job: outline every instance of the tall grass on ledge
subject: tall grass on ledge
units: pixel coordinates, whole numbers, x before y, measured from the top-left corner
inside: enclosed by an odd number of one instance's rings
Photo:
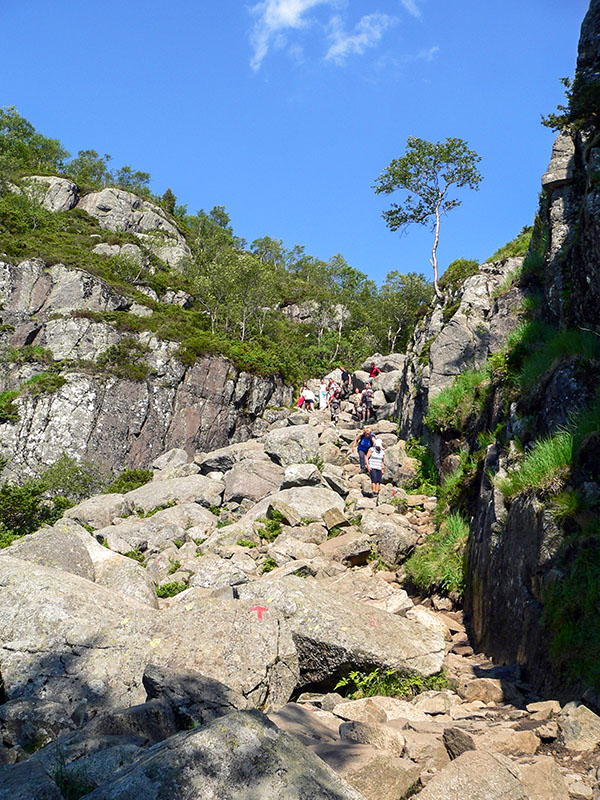
[[[417,548],[405,563],[405,572],[417,589],[426,592],[437,590],[462,593],[464,586],[464,576],[463,555],[469,533],[469,525],[459,514],[453,513],[446,518],[438,531],[428,537],[424,544]]]
[[[507,499],[511,499],[521,493],[531,490],[547,491],[551,492],[559,490],[563,485],[569,473],[574,458],[574,434],[568,430],[562,430],[553,436],[544,438],[537,442],[533,448],[527,455],[521,465],[509,473],[506,478],[496,480],[496,485]]]

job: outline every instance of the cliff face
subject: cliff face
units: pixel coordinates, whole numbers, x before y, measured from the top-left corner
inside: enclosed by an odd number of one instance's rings
[[[0,263],[0,299],[2,303],[0,343],[8,353],[29,352],[31,360],[3,360],[0,391],[12,391],[23,387],[15,401],[19,419],[0,424],[0,456],[8,459],[5,474],[22,478],[55,461],[64,452],[118,470],[124,467],[147,467],[159,452],[179,446],[191,454],[246,439],[263,423],[254,422],[268,405],[282,405],[291,402],[291,390],[279,379],[243,373],[224,358],[208,356],[187,367],[175,357],[178,344],[160,339],[149,332],[123,334],[106,321],[94,321],[93,312],[128,311],[135,315],[136,305],[92,274],[58,265],[48,267],[37,259],[15,265]],[[124,341],[137,343],[147,377],[142,380],[128,380],[97,368],[98,359],[111,347],[119,347]],[[54,391],[35,391],[35,381],[26,383],[48,369],[48,364],[35,358],[60,360],[63,384]]]
[[[570,585],[583,596],[594,588],[574,581],[575,567],[583,550],[585,562],[600,566],[595,534],[588,532],[599,507],[600,475],[597,464],[597,430],[582,443],[561,483],[566,496],[583,498],[583,511],[564,521],[552,508],[552,492],[533,488],[506,499],[491,478],[502,478],[524,460],[517,448],[524,443],[526,454],[544,437],[555,435],[564,425],[573,425],[574,416],[595,401],[600,381],[598,357],[570,349],[566,339],[560,341],[560,331],[578,335],[587,329],[590,338],[599,335],[600,306],[600,137],[589,119],[557,136],[548,170],[542,178],[542,193],[531,245],[518,286],[508,291],[501,283],[514,264],[483,265],[479,274],[465,281],[459,308],[449,320],[448,309],[440,308],[423,321],[407,356],[397,408],[403,438],[428,436],[436,464],[444,472],[462,450],[477,462],[476,474],[471,476],[463,511],[471,523],[466,555],[466,586],[464,602],[473,644],[501,663],[520,663],[527,679],[560,695],[578,691],[583,685],[568,664],[580,655],[569,654],[558,668],[552,652],[558,630],[548,618],[548,599],[557,587]],[[491,354],[503,348],[511,331],[531,316],[555,344],[554,354],[526,390],[507,392],[493,366],[488,377],[489,386],[482,410],[471,415],[468,429],[458,437],[451,425],[442,433],[427,431],[422,420],[432,399],[463,370],[482,367]],[[582,27],[578,66],[571,107],[590,111],[589,96],[600,84],[600,1],[593,0]],[[476,441],[479,431],[502,431],[484,451]],[[543,339],[533,344],[533,353],[544,350]],[[506,369],[506,363],[497,358],[496,367]]]

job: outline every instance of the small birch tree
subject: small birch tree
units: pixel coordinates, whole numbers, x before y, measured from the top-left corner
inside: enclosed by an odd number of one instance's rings
[[[438,299],[443,297],[438,285],[438,269],[437,254],[441,217],[462,203],[451,192],[452,188],[458,189],[466,186],[477,191],[482,177],[476,165],[482,159],[475,151],[469,150],[465,141],[458,138],[449,138],[442,142],[433,143],[414,137],[408,137],[405,155],[391,161],[388,167],[379,175],[373,188],[376,194],[390,194],[401,189],[408,193],[402,204],[394,204],[382,214],[390,230],[405,229],[409,224],[431,225],[434,236],[431,259],[434,275],[434,289]]]

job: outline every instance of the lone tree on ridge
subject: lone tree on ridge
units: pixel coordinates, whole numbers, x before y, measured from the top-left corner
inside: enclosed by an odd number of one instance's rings
[[[476,165],[482,159],[475,151],[469,150],[465,141],[458,138],[447,138],[445,142],[432,143],[415,137],[408,137],[405,155],[393,160],[376,180],[374,187],[376,194],[390,194],[401,188],[409,193],[402,204],[395,204],[382,213],[387,225],[392,231],[405,228],[412,223],[431,226],[434,233],[431,261],[434,273],[434,289],[438,298],[443,299],[438,283],[437,249],[439,241],[440,220],[443,215],[461,204],[460,200],[449,196],[450,187],[460,188],[464,186],[477,190],[482,177]]]

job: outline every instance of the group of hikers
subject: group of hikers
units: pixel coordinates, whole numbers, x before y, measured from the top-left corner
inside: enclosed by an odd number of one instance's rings
[[[332,420],[336,424],[340,416],[341,401],[349,399],[353,406],[353,415],[357,421],[365,423],[369,421],[373,415],[373,402],[374,392],[372,386],[372,380],[380,374],[381,370],[373,363],[370,368],[369,379],[365,381],[362,391],[357,385],[354,376],[344,366],[340,366],[341,378],[339,382],[332,378],[327,381],[324,377],[320,382],[317,396],[310,387],[308,382],[304,382],[297,404],[309,412],[313,411],[317,402],[321,410],[329,408]]]
[[[320,410],[329,408],[332,421],[337,424],[342,400],[350,400],[353,407],[353,415],[356,420],[366,425],[374,414],[373,409],[374,390],[371,383],[382,372],[373,362],[370,366],[369,378],[364,381],[364,388],[359,388],[355,377],[344,366],[340,367],[341,376],[339,382],[331,377],[328,381],[324,378],[320,381],[317,395],[308,384],[314,385],[314,381],[303,383],[297,405],[312,413],[317,404]],[[384,469],[384,453],[382,440],[375,437],[369,427],[364,427],[363,431],[358,433],[352,444],[352,451],[358,453],[361,472],[369,473],[371,481],[371,497],[378,497]]]

